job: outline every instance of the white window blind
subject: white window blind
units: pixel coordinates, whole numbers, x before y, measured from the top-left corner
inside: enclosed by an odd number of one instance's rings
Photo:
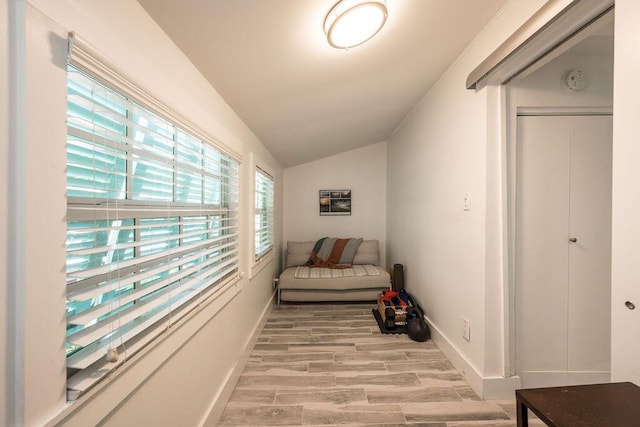
[[[274,184],[273,177],[257,166],[255,174],[255,196],[254,219],[254,232],[255,236],[254,247],[254,251],[255,261],[258,261],[272,251],[274,237],[273,233],[274,199]]]
[[[224,152],[168,114],[162,114],[135,99],[116,82],[111,86],[103,74],[96,76],[87,73],[82,61],[74,61],[71,54],[68,68],[67,211],[66,267],[67,277],[67,338],[68,396],[77,396],[136,351],[181,319],[220,286],[238,278],[238,160]],[[108,351],[113,355],[114,348],[119,355],[117,361],[104,359]]]

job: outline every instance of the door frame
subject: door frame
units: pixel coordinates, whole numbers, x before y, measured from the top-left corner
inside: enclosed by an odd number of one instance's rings
[[[477,84],[476,90],[486,90],[488,103],[487,114],[488,138],[487,167],[497,167],[495,178],[496,187],[488,188],[487,199],[488,206],[495,210],[498,220],[492,226],[499,237],[486,249],[497,254],[494,274],[486,279],[500,284],[495,290],[501,292],[500,306],[501,314],[499,321],[501,347],[494,353],[500,356],[501,377],[505,380],[494,386],[490,378],[485,382],[491,386],[483,396],[506,396],[519,386],[519,379],[515,374],[515,329],[513,324],[515,300],[514,287],[515,282],[514,233],[515,222],[513,201],[515,153],[512,146],[515,142],[515,121],[519,108],[509,101],[509,82],[516,81],[560,55],[590,32],[590,25],[612,19],[615,13],[614,0],[573,0],[558,16],[552,17],[548,22],[528,21],[521,28],[534,26],[536,31],[519,46],[501,45],[494,53],[505,49],[510,46],[511,50],[500,64],[487,72]],[[583,109],[577,107],[568,109],[556,108],[546,109],[548,113],[565,114],[570,111],[576,114],[600,114],[599,109]],[[521,108],[523,112],[540,113],[540,108]],[[567,31],[567,27],[571,27],[572,31]],[[612,107],[603,107],[610,111]]]
[[[512,129],[511,118],[516,118],[517,108],[507,102],[507,84],[514,79],[525,76],[527,72],[551,60],[564,51],[569,43],[580,39],[590,25],[602,18],[612,18],[615,14],[615,0],[549,0],[550,8],[545,8],[545,13],[536,13],[520,27],[511,37],[499,46],[481,63],[471,73],[467,79],[467,89],[486,90],[487,102],[487,170],[496,172],[487,176],[487,215],[495,215],[495,221],[487,222],[487,229],[496,233],[496,238],[486,243],[487,252],[496,254],[495,263],[486,264],[490,267],[485,278],[487,284],[495,284],[494,292],[498,293],[496,304],[488,308],[500,310],[499,318],[491,319],[499,330],[498,347],[491,350],[491,354],[501,358],[494,368],[501,369],[500,376],[485,377],[482,397],[499,397],[512,396],[514,388],[519,388],[519,378],[514,376],[514,331],[512,327],[514,287],[513,268],[514,264],[512,239],[514,222],[510,217],[511,211],[509,194],[511,183],[509,166],[512,154],[509,150]],[[481,67],[484,73],[475,84],[469,85],[469,80]],[[625,72],[634,69],[629,65],[637,59],[631,54]],[[635,27],[629,24],[626,35],[632,33]],[[629,111],[635,111],[636,102],[632,104]],[[616,24],[614,33],[617,38],[619,32]],[[497,60],[490,69],[487,63]],[[636,45],[629,43],[627,51]],[[616,45],[615,51],[625,50]],[[633,9],[632,5],[627,5],[627,9]],[[615,178],[613,196],[615,200]],[[614,118],[614,128],[618,127]]]

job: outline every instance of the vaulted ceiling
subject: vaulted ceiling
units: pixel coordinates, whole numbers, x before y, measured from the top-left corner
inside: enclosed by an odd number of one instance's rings
[[[388,18],[386,25],[374,38],[362,45],[346,51],[329,47],[323,31],[323,20],[337,0],[137,0],[267,147],[284,168],[386,140],[412,108],[507,0],[387,0]]]

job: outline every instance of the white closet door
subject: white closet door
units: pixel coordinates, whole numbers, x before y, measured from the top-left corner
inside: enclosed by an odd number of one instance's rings
[[[518,118],[516,205],[516,366],[524,387],[586,382],[604,379],[609,369],[610,322],[611,142],[611,116],[526,116]]]
[[[572,152],[571,161],[570,236],[578,240],[569,247],[569,264],[568,371],[610,371],[611,291],[611,203],[612,181],[612,116],[607,116],[571,117],[572,136],[571,141]]]
[[[569,176],[570,148],[569,143],[570,131],[563,117],[518,117],[516,224],[516,366],[524,381],[524,373],[557,371],[566,367],[567,353],[566,337],[567,331],[568,230],[569,204]]]

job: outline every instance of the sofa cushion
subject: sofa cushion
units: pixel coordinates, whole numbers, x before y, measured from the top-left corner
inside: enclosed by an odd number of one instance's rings
[[[327,290],[337,291],[342,290],[373,289],[383,289],[389,287],[390,278],[389,273],[385,271],[380,267],[377,267],[379,275],[355,277],[345,277],[332,279],[322,278],[299,279],[295,277],[296,267],[285,269],[280,276],[278,285],[280,289],[295,289],[318,290],[318,291]]]
[[[287,241],[286,268],[305,264],[309,258],[316,242],[314,241]],[[379,255],[379,245],[378,240],[364,240],[359,246],[354,256],[352,264],[367,264],[378,265],[380,264]]]
[[[290,267],[297,266],[305,264],[308,260],[314,246],[315,242],[311,241],[301,242],[292,241],[288,241],[287,245],[286,268]]]
[[[378,240],[364,240],[360,245],[355,255],[353,260],[353,264],[365,264],[380,265],[379,254],[379,245]]]
[[[319,267],[298,266],[293,277],[298,278],[306,279],[313,278],[322,278],[331,279],[347,277],[378,276],[380,268],[372,265],[354,265],[349,268],[338,269]]]

